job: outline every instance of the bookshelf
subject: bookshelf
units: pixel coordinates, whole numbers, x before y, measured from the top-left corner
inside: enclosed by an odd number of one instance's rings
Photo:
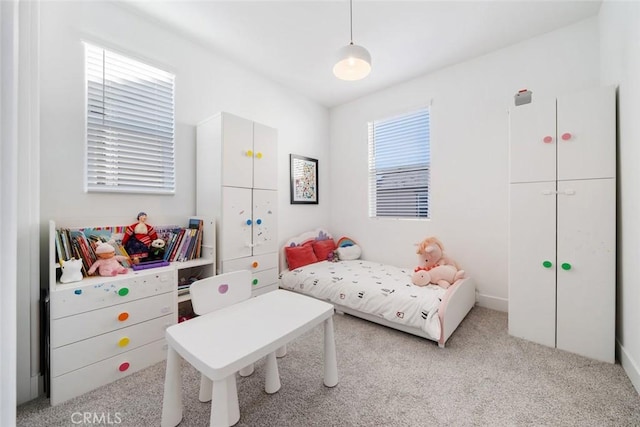
[[[46,319],[46,378],[51,404],[56,405],[74,397],[164,360],[166,353],[164,334],[166,327],[176,323],[182,306],[190,306],[188,288],[178,290],[180,284],[215,274],[215,222],[203,218],[200,258],[183,261],[171,262],[168,266],[138,270],[128,269],[127,273],[111,277],[91,276],[71,283],[60,283],[61,267],[56,261],[56,222],[49,221],[49,291],[45,301]],[[90,227],[74,227],[70,230],[79,230]]]

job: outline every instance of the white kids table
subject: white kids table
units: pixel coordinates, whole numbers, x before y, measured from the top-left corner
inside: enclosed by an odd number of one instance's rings
[[[180,355],[200,372],[213,381],[210,425],[227,427],[236,424],[240,418],[236,385],[236,372],[269,355],[267,362],[275,364],[275,352],[291,341],[324,322],[324,384],[330,388],[338,384],[338,377],[333,325],[334,308],[331,304],[286,290],[275,290],[169,327],[166,331],[168,347],[161,427],[175,427],[182,419],[182,403],[180,361]],[[278,391],[280,386],[276,363],[276,378],[267,378],[266,390],[270,393]]]

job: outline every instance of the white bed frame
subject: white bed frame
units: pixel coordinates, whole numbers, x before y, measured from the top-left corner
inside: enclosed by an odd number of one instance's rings
[[[439,317],[441,325],[441,335],[438,341],[439,347],[444,348],[446,342],[475,304],[475,284],[471,278],[465,278],[459,280],[447,289],[439,309]],[[391,322],[376,316],[334,303],[335,311],[340,314],[347,314],[395,329],[431,340],[433,339],[420,329]],[[280,273],[288,270],[284,248],[293,244],[298,245],[306,241],[313,240],[321,233],[331,238],[333,236],[324,229],[316,229],[291,238],[285,242],[280,254]]]

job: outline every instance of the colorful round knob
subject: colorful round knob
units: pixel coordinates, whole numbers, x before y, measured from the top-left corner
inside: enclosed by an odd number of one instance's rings
[[[562,134],[561,138],[566,141],[570,139],[571,139],[572,135],[572,134],[567,132],[567,133]]]
[[[263,155],[261,152],[257,152],[259,153],[256,153],[255,157],[259,159],[261,159]]]
[[[130,365],[129,362],[123,362],[118,368],[120,372],[123,372],[129,369]]]
[[[253,286],[254,285],[257,285],[258,283],[258,279],[254,278],[252,281]]]
[[[250,157],[254,156],[253,155],[253,151],[252,150],[248,150],[247,152],[247,156]]]
[[[256,261],[255,260],[252,264],[253,269],[254,268],[257,268],[259,265],[260,264]]]
[[[122,337],[118,342],[118,346],[121,347],[125,347],[129,344],[130,340],[130,338],[126,337]]]
[[[551,264],[553,263],[547,260],[545,260],[545,262],[544,260],[542,264],[543,266],[543,267],[547,268],[551,268],[553,264]]]
[[[251,225],[252,223],[251,219],[247,219],[246,221],[246,225]]]
[[[122,288],[118,290],[118,295],[122,296],[126,296],[129,292],[129,289],[125,287]]]
[[[262,222],[262,220],[261,219],[257,219],[256,222],[259,226]]]
[[[554,139],[550,136],[546,136],[543,138],[543,142],[546,143],[551,143],[553,140]]]
[[[561,266],[562,269],[567,271],[571,269],[573,267],[568,263],[562,263]]]
[[[122,321],[126,321],[129,317],[129,313],[127,312],[123,312],[118,315],[118,320],[122,322]]]

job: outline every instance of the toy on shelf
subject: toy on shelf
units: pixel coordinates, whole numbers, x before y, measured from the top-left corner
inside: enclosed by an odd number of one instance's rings
[[[125,249],[135,264],[148,257],[151,243],[158,238],[156,231],[152,226],[146,223],[147,215],[145,212],[140,212],[137,217],[138,222],[130,225],[126,227],[122,242]]]
[[[82,268],[82,260],[78,259],[69,259],[71,260],[64,261],[60,260],[60,264],[62,272],[62,275],[60,279],[60,283],[67,283],[79,281],[83,279]]]
[[[465,277],[465,270],[459,270],[455,262],[445,255],[442,243],[436,237],[428,237],[421,242],[418,246],[417,252],[419,260],[419,264],[415,269],[412,275],[412,283],[418,286],[425,286],[431,284],[435,284],[445,289],[451,286],[456,281]]]
[[[165,248],[166,242],[161,238],[156,238],[151,244],[148,260],[153,261],[163,260],[165,255]]]
[[[100,276],[115,276],[118,274],[124,274],[128,271],[120,262],[129,260],[127,257],[119,255],[115,255],[115,249],[111,244],[107,243],[99,242],[95,251],[96,255],[99,258],[95,261],[87,272],[89,275],[93,275],[97,269]]]

